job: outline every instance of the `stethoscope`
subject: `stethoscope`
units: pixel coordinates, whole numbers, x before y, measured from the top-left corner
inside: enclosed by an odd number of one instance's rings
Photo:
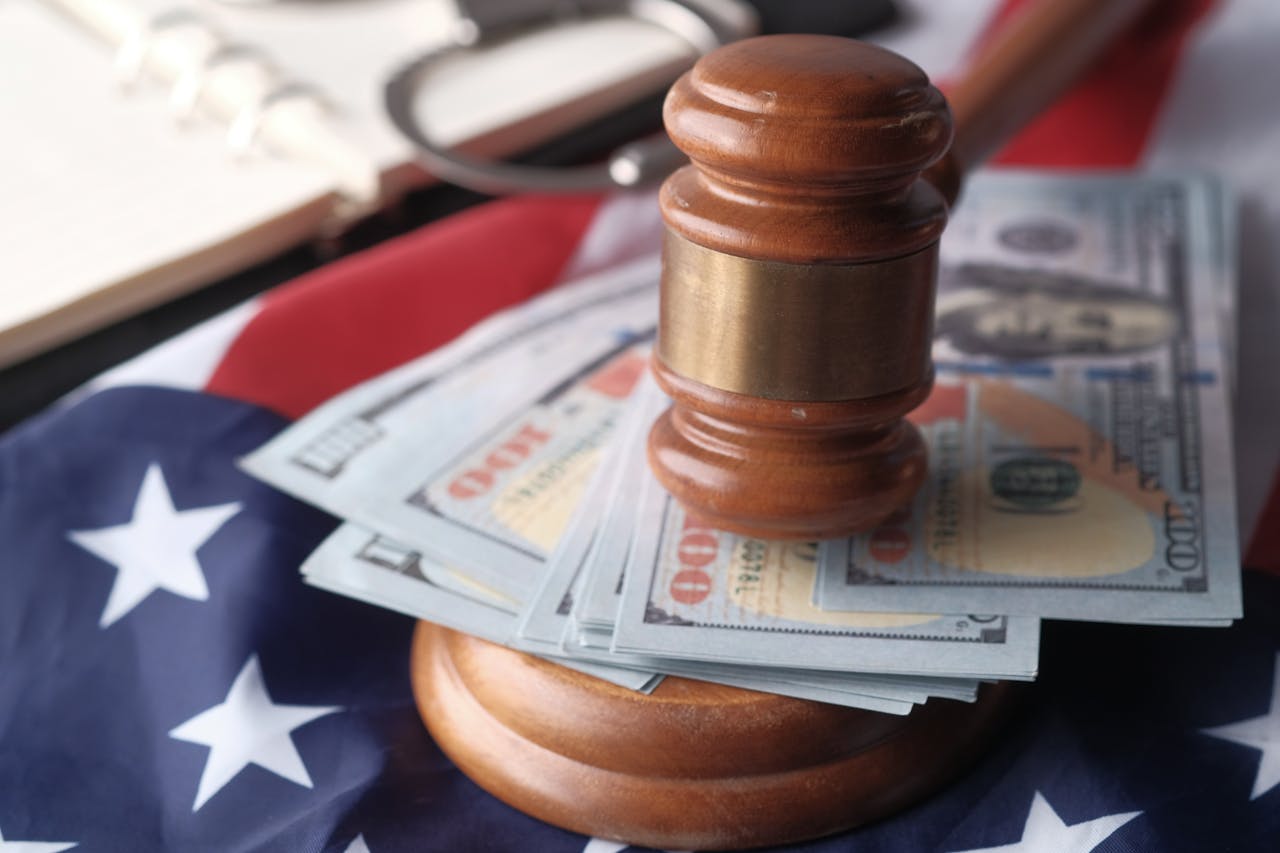
[[[687,160],[663,134],[617,148],[603,163],[567,168],[528,166],[473,158],[433,142],[416,117],[411,105],[437,62],[451,54],[516,38],[533,26],[545,23],[564,4],[542,1],[474,3],[466,2],[453,43],[424,54],[391,75],[384,87],[384,105],[393,124],[415,147],[422,166],[441,179],[487,194],[577,192],[631,188],[659,180]],[[580,0],[572,6],[579,17],[625,14],[672,32],[688,43],[699,56],[743,35],[724,13],[733,11],[720,2],[701,0]]]

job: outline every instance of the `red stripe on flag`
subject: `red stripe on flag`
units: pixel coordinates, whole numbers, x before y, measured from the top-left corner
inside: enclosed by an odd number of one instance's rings
[[[935,384],[930,394],[924,402],[908,415],[909,420],[918,426],[932,425],[942,420],[952,419],[962,422],[967,419],[967,389],[962,386]]]
[[[1280,471],[1273,481],[1270,493],[1255,524],[1252,540],[1246,551],[1244,561],[1245,567],[1280,574]]]
[[[1023,130],[993,160],[1003,165],[1116,168],[1134,166],[1141,158],[1175,74],[1182,51],[1194,27],[1215,6],[1214,0],[1161,0],[1106,52],[1094,68],[1058,101]],[[978,40],[978,51],[986,39],[1028,0],[1007,0],[993,17],[986,34]]]
[[[206,387],[209,391],[262,405],[295,419],[336,393],[448,342],[490,313],[531,297],[555,283],[599,206],[599,196],[579,197],[520,197],[493,202],[444,219],[371,250],[325,266],[267,295],[259,312],[230,347]]]

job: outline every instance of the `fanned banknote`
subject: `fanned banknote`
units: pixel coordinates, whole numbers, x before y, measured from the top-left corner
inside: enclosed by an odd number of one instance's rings
[[[931,398],[910,417],[922,428],[930,448],[929,480],[911,507],[869,535],[825,544],[815,602],[826,610],[983,610],[1085,620],[1219,625],[1241,615],[1240,583],[1229,416],[1229,369],[1223,357],[1223,266],[1230,253],[1220,191],[1211,181],[1191,178],[1054,178],[1016,174],[985,176],[970,186],[944,241],[935,350],[939,381]]]
[[[319,507],[392,537],[446,565],[465,568],[470,578],[521,601],[536,587],[544,561],[567,525],[631,387],[644,368],[647,350],[641,342],[652,335],[656,314],[656,264],[650,259],[558,290],[494,318],[451,346],[334,398],[242,461],[248,472]]]
[[[1241,611],[1229,424],[1232,314],[1231,213],[1215,183],[1190,177],[1061,177],[1008,173],[975,176],[944,237],[934,353],[939,378],[932,396],[912,416],[930,444],[930,476],[914,503],[868,535],[821,543],[765,542],[716,531],[675,503],[648,473],[643,445],[647,426],[666,402],[642,375],[656,319],[657,259],[649,259],[564,287],[495,316],[448,346],[339,395],[244,460],[250,473],[348,520],[303,567],[309,583],[554,659],[635,689],[652,689],[662,672],[898,714],[933,696],[972,700],[979,679],[1034,677],[1040,617],[1198,625],[1227,624]]]
[[[510,644],[516,627],[516,618],[504,609],[468,596],[459,594],[431,583],[423,571],[423,555],[373,532],[349,523],[341,526],[312,553],[302,567],[302,573],[308,582],[316,587],[432,622],[499,644]],[[661,679],[653,672],[549,656],[556,662],[630,689],[648,693]]]
[[[971,701],[976,697],[976,682],[957,679],[918,679],[845,673],[821,673],[669,659],[615,652],[606,646],[588,646],[570,641],[574,623],[570,618],[586,579],[583,570],[602,531],[600,522],[620,496],[619,479],[625,460],[618,451],[635,446],[648,430],[651,412],[633,402],[620,427],[620,445],[598,470],[571,527],[551,556],[544,581],[524,610],[513,646],[526,651],[606,664],[634,666],[731,685],[890,713],[906,713],[911,705],[935,696]],[[627,516],[635,504],[627,503]]]
[[[873,692],[852,681],[846,684],[794,683],[762,676],[749,671],[696,671],[633,656],[627,658],[616,656],[571,657],[556,653],[558,648],[520,642],[515,635],[516,618],[505,609],[471,595],[459,594],[432,583],[423,567],[429,564],[420,553],[350,523],[342,525],[305,562],[301,571],[310,585],[421,619],[425,619],[486,640],[536,654],[573,669],[639,692],[651,692],[662,679],[654,668],[750,689],[762,690],[887,713],[903,714],[933,694],[968,700],[973,697],[940,690],[932,694],[891,685]]]

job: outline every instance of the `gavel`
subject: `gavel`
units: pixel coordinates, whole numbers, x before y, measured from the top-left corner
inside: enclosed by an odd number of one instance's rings
[[[926,471],[922,438],[902,417],[927,396],[932,382],[930,351],[938,239],[963,175],[1052,99],[1142,5],[1141,0],[1041,0],[989,47],[946,101],[913,63],[876,47],[820,36],[774,36],[733,44],[705,57],[673,88],[664,110],[669,132],[693,162],[669,178],[660,195],[667,233],[654,372],[675,403],[650,435],[650,464],[671,493],[712,525],[769,538],[833,536],[874,526],[911,498]],[[1001,731],[1014,694],[1008,685],[985,685],[975,704],[936,701],[903,717],[670,677],[647,696],[425,622],[416,632],[411,663],[415,697],[436,742],[465,773],[499,798],[541,819],[579,832],[666,849],[721,849],[779,844],[828,834],[884,817],[947,783]]]
[[[924,480],[927,458],[919,431],[903,417],[925,399],[932,387],[931,343],[938,243],[964,175],[1046,105],[1145,4],[1139,0],[1065,0],[1040,4],[1008,28],[950,94],[948,102],[914,63],[874,45],[828,36],[766,36],[729,45],[703,58],[673,86],[663,107],[667,132],[692,162],[665,180],[659,198],[666,227],[658,334],[652,371],[674,404],[654,425],[647,444],[651,469],[673,497],[713,526],[755,537],[775,539],[825,539],[872,529],[910,501]]]

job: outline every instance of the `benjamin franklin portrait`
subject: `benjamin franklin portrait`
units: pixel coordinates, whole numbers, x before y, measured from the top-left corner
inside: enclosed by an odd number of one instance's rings
[[[942,269],[938,296],[936,334],[962,353],[1018,360],[1076,355],[1095,356],[1131,354],[1162,345],[1177,333],[1177,316],[1164,301],[1117,284],[1070,274],[986,264],[966,264]]]

